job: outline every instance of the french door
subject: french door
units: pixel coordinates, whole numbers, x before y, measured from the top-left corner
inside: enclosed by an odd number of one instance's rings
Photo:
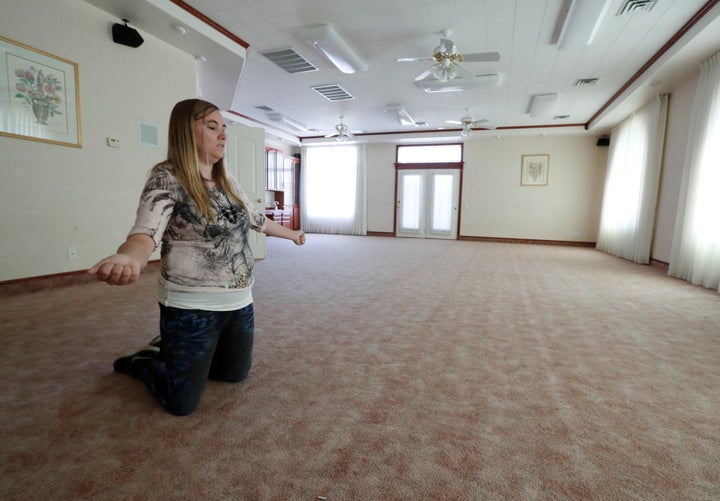
[[[397,225],[395,234],[399,237],[434,238],[457,239],[460,174],[460,169],[402,169],[398,171],[396,217]]]

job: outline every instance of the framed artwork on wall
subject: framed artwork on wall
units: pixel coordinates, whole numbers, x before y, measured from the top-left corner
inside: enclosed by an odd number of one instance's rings
[[[545,186],[548,184],[549,164],[549,154],[528,154],[522,155],[521,164],[521,186]]]
[[[81,137],[78,64],[6,38],[0,36],[0,48],[2,55],[0,62],[0,135],[81,148]]]

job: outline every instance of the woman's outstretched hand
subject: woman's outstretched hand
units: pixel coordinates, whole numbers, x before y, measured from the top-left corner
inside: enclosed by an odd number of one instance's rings
[[[306,242],[306,237],[304,231],[300,230],[297,230],[296,233],[292,239],[295,244],[298,245],[302,245]]]
[[[88,274],[97,276],[98,279],[112,285],[128,285],[136,281],[140,274],[141,269],[141,265],[139,261],[133,258],[123,254],[115,254],[104,258],[87,271]]]

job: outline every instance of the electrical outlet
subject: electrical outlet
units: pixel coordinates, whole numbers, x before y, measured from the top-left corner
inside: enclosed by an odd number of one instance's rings
[[[106,142],[107,146],[117,148],[121,147],[120,146],[120,140],[116,138],[106,137]]]
[[[77,249],[72,247],[69,247],[67,251],[69,260],[77,260],[78,258],[77,253]]]

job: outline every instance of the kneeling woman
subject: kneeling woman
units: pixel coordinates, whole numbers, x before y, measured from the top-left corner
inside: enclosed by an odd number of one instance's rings
[[[203,100],[189,99],[176,104],[170,116],[167,160],[153,167],[141,196],[135,224],[116,253],[98,262],[88,273],[111,285],[127,285],[135,282],[157,246],[161,244],[161,268],[157,293],[160,306],[160,337],[136,353],[115,360],[114,370],[141,379],[160,403],[170,412],[177,415],[188,415],[196,409],[208,378],[236,382],[247,378],[251,366],[254,331],[254,319],[252,291],[254,259],[248,240],[249,229],[292,240],[298,246],[305,243],[305,232],[291,230],[276,223],[257,210],[233,177],[224,168],[225,123],[217,107]]]

